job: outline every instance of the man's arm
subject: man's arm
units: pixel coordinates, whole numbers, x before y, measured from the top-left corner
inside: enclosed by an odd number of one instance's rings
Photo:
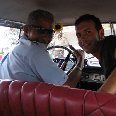
[[[66,85],[67,85],[71,87],[76,87],[77,84],[80,80],[82,72],[83,64],[84,66],[84,60],[85,54],[84,56],[84,51],[80,50],[75,50],[75,49],[71,47],[71,50],[72,48],[74,52],[76,57],[77,57],[77,64],[76,65],[70,73],[69,73],[67,81],[63,84]]]
[[[116,66],[106,81],[100,88],[98,91],[105,92],[113,94],[116,94]]]
[[[79,66],[75,66],[73,70],[69,73],[67,81],[63,84],[66,85],[67,85],[71,87],[76,87],[77,83],[79,82],[81,77],[82,71]]]

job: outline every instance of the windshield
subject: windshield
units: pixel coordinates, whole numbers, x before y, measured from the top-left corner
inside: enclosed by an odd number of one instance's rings
[[[81,49],[81,48],[78,43],[78,40],[76,36],[75,30],[75,26],[65,26],[61,32],[56,32],[54,36],[53,40],[50,44],[49,46],[61,45],[67,47],[70,45],[71,45],[77,49]],[[85,53],[85,58],[87,62],[87,65],[90,66],[100,67],[98,59],[91,54],[89,54]],[[116,34],[115,33],[116,25],[115,23],[111,29],[111,24],[109,23],[106,24],[102,24],[104,29],[105,36],[112,35]],[[54,58],[65,58],[67,55],[67,51],[66,51],[59,49],[55,49],[51,52],[49,53],[51,53],[51,57]]]

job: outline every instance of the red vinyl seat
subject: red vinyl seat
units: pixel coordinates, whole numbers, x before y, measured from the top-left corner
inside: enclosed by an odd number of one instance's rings
[[[1,81],[0,84],[0,116],[116,116],[116,96],[106,93],[102,93],[89,90],[87,90],[72,88],[61,86],[51,84],[36,82],[13,81]]]

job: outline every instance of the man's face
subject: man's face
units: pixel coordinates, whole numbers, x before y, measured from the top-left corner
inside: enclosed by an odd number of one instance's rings
[[[97,43],[100,39],[102,35],[101,34],[101,30],[97,31],[95,27],[95,25],[93,21],[89,20],[90,21],[85,21],[81,22],[78,26],[75,27],[76,32],[76,36],[77,36],[80,47],[87,53],[91,53],[91,54],[95,52],[96,51],[96,47]]]
[[[28,38],[32,41],[35,41],[43,43],[48,44],[51,42],[53,35],[53,31],[52,26],[53,26],[52,22],[44,19],[39,19],[37,23],[38,24],[30,25],[29,25],[28,29],[29,28],[26,34],[27,34]]]

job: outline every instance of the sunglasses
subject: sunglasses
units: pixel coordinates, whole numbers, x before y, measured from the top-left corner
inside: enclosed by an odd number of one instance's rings
[[[47,29],[40,26],[30,25],[29,25],[32,29],[36,30],[38,33],[51,35],[55,33],[56,32],[52,29]]]

